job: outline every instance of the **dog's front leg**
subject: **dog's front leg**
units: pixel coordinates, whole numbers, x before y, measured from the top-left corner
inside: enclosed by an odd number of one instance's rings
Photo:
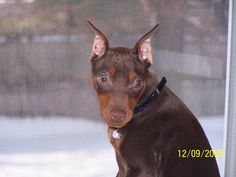
[[[128,175],[129,169],[128,165],[127,164],[123,158],[121,157],[119,153],[116,153],[116,158],[119,170],[117,176],[115,177],[126,177]]]
[[[124,173],[119,171],[117,175],[115,176],[118,177],[135,177],[139,176],[140,172],[139,174],[139,170],[132,170],[134,171],[130,170],[126,173]]]
[[[138,177],[140,173],[140,170],[135,168],[136,169],[126,168],[128,167],[119,169],[118,173],[116,177]]]
[[[119,171],[116,176],[116,177],[120,177],[119,173],[120,175]]]
[[[119,170],[116,176],[117,177],[130,177],[129,173],[125,172],[126,171],[121,171]]]

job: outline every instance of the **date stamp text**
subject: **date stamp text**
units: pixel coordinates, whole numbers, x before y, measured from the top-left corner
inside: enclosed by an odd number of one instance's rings
[[[204,150],[196,149],[178,149],[178,157],[181,158],[223,158],[224,154],[224,151],[222,150],[214,150],[202,149]]]

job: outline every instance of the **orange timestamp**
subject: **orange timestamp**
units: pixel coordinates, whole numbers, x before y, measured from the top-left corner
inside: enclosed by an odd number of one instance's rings
[[[224,154],[224,150],[217,150],[201,149],[202,150],[198,149],[178,149],[178,157],[181,158],[223,158]]]

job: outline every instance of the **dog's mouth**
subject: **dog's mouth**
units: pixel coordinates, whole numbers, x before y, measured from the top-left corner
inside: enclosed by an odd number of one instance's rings
[[[134,98],[126,94],[116,93],[117,94],[111,93],[106,93],[104,94],[98,94],[98,98],[100,103],[100,110],[102,117],[106,123],[109,127],[120,128],[124,127],[127,123],[131,121],[133,117],[133,112],[137,104],[137,100]]]
[[[130,122],[133,116],[133,112],[132,110],[120,109],[115,109],[113,108],[111,109],[108,108],[103,111],[102,112],[102,116],[105,121],[108,125],[110,127],[118,128],[122,128],[124,126],[129,122]]]

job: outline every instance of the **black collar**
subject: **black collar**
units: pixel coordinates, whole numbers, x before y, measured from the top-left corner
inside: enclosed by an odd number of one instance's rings
[[[134,110],[134,114],[135,114],[141,111],[147,107],[151,103],[153,99],[159,95],[160,95],[161,92],[165,85],[167,81],[165,77],[163,77],[159,84],[157,86],[155,90],[147,97],[143,100],[136,106]]]

